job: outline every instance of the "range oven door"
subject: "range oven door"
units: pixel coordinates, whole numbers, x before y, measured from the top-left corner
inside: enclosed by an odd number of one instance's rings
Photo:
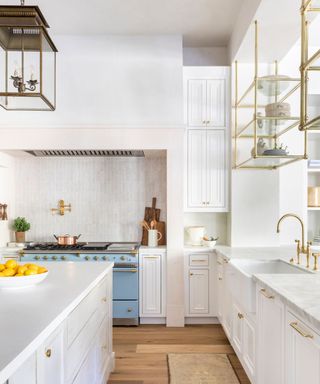
[[[139,283],[138,274],[138,270],[135,266],[131,268],[113,268],[113,300],[138,300],[139,293],[138,289]]]

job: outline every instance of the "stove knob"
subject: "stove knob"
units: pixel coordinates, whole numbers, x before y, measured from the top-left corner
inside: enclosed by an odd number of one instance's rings
[[[89,261],[87,260],[90,260],[90,258],[91,257],[87,256],[86,255],[85,260]]]
[[[103,256],[102,259],[106,261],[107,259],[109,262],[109,258],[107,256]]]
[[[94,260],[98,261],[99,259],[99,257],[98,256],[94,256]]]
[[[120,259],[121,260],[123,261],[126,260],[125,256],[121,256]]]
[[[57,260],[57,256],[52,256],[52,260]]]
[[[35,260],[39,260],[40,259],[40,255],[39,257],[38,255],[34,257]]]
[[[66,260],[66,257],[65,256],[61,256],[61,260]]]
[[[48,260],[48,256],[44,255],[46,256],[43,256],[43,260]]]

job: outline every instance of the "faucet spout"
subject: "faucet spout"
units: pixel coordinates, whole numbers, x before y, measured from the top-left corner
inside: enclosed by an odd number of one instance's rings
[[[304,228],[304,224],[301,218],[297,215],[292,213],[288,213],[288,214],[283,215],[279,220],[277,224],[277,233],[281,232],[280,231],[280,225],[283,220],[289,217],[292,217],[298,220],[301,226],[301,240],[302,244],[301,246],[301,250],[304,254],[306,251],[304,233],[305,232]]]

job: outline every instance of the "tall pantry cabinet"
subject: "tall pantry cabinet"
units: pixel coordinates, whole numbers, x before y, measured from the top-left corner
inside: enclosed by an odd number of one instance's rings
[[[186,177],[185,212],[227,212],[229,208],[228,200],[229,156],[230,152],[229,143],[229,125],[230,103],[229,80],[229,67],[184,67],[184,94],[185,114],[184,118],[187,129],[186,134]]]

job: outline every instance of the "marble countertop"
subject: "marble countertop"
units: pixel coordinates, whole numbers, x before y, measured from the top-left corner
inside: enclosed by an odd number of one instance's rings
[[[0,359],[0,383],[5,382],[15,371],[46,339],[67,317],[83,299],[112,269],[113,263],[103,262],[81,263],[66,262],[62,263],[40,263],[49,269],[49,274],[47,279],[37,285],[26,288],[0,289],[0,322],[1,336]]]
[[[315,327],[320,330],[320,272],[304,274],[257,274],[253,275],[253,280],[279,297],[300,316],[305,318],[311,324]],[[288,261],[292,258],[296,258],[296,246],[274,247],[235,248],[226,246],[217,246],[215,251],[219,254],[229,260],[236,258],[262,260],[270,260],[279,259]],[[301,254],[301,268],[306,264],[306,256]],[[313,248],[315,251],[318,247]]]

